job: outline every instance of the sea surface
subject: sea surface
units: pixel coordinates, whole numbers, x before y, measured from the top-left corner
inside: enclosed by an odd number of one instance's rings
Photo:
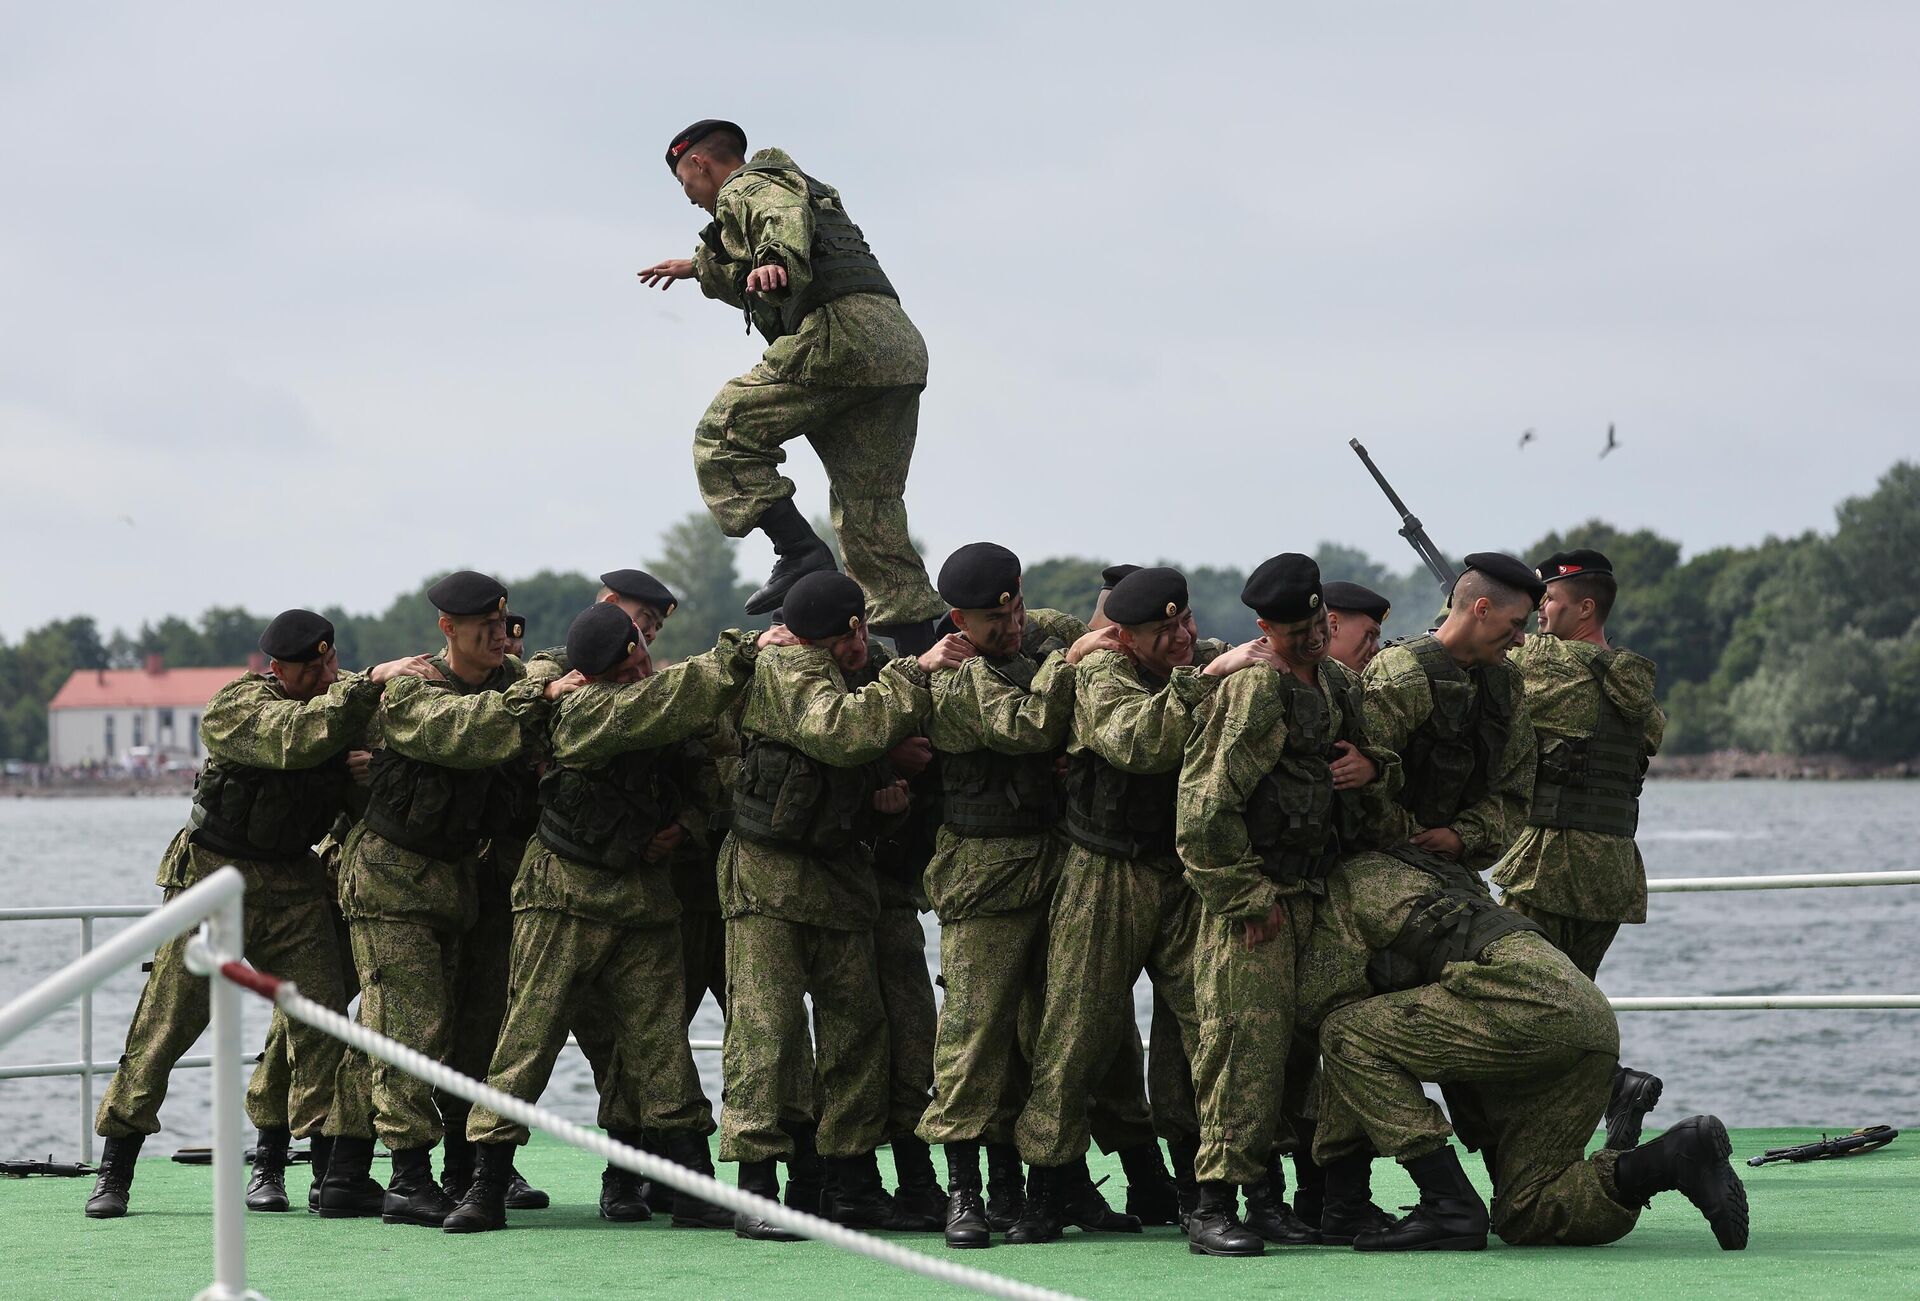
[[[1623,1013],[1623,1061],[1663,1076],[1666,1095],[1650,1124],[1710,1110],[1735,1126],[1816,1125],[1842,1131],[1871,1124],[1920,1124],[1920,1011]],[[1649,924],[1624,928],[1600,973],[1610,995],[1920,993],[1920,886],[1654,895]],[[1652,877],[1920,870],[1920,782],[1659,782],[1647,787],[1640,843]],[[0,908],[158,902],[153,876],[158,857],[188,812],[185,798],[102,798],[0,801]],[[81,1141],[80,1085],[70,1078],[0,1079],[0,1158],[35,1155],[77,1159]],[[0,922],[0,1004],[76,956],[81,928],[74,921]],[[152,1152],[207,1143],[210,1108],[207,1069],[176,1071]],[[110,1061],[118,1055],[143,979],[136,967],[108,981],[95,994],[93,1056]],[[0,1065],[77,1060],[81,1055],[77,1004],[0,1049]],[[596,1110],[590,1076],[576,1051],[566,1051],[544,1101],[569,1118],[591,1124]],[[251,1051],[265,1037],[266,1007],[249,999],[245,1031]],[[719,1039],[722,1021],[710,1000],[692,1027],[695,1039]],[[696,1054],[708,1096],[719,1099],[718,1053]],[[938,927],[926,916],[928,966],[938,968]],[[1150,1003],[1144,981],[1136,995],[1144,1032]],[[126,924],[104,920],[95,923],[96,941]]]

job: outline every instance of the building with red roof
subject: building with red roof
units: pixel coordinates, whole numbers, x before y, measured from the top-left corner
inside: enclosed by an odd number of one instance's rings
[[[155,770],[184,765],[197,766],[205,755],[198,732],[204,707],[222,687],[249,670],[245,666],[168,669],[156,654],[139,670],[76,670],[48,704],[49,761],[57,769],[96,763]]]

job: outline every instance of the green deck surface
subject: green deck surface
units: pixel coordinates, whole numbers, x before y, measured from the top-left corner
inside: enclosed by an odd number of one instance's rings
[[[1920,1295],[1920,1140],[1910,1136],[1877,1153],[1836,1161],[1741,1170],[1752,1204],[1753,1242],[1744,1253],[1722,1253],[1693,1208],[1678,1193],[1661,1195],[1626,1240],[1604,1248],[1492,1248],[1466,1255],[1363,1256],[1336,1248],[1273,1249],[1262,1259],[1218,1260],[1192,1256],[1175,1230],[1158,1228],[1138,1237],[1069,1235],[1061,1244],[948,1253],[935,1235],[891,1235],[895,1240],[987,1270],[1089,1297],[1132,1298],[1293,1292],[1340,1295],[1635,1298],[1639,1296]],[[556,1200],[551,1210],[510,1214],[510,1231],[462,1237],[372,1221],[326,1221],[300,1213],[247,1217],[250,1283],[270,1297],[577,1297],[611,1293],[681,1297],[891,1297],[947,1291],[935,1284],[817,1243],[753,1244],[720,1232],[603,1223],[595,1214],[599,1164],[581,1152],[538,1137],[518,1165]],[[81,1215],[90,1180],[0,1179],[0,1253],[10,1296],[187,1297],[207,1284],[211,1268],[210,1170],[172,1163],[161,1153],[141,1161],[129,1218],[95,1223]],[[1817,1130],[1736,1130],[1735,1159],[1818,1136]],[[1391,1162],[1376,1166],[1376,1200],[1389,1207],[1412,1201],[1411,1185]],[[297,1201],[305,1195],[306,1166],[296,1166],[289,1179]],[[1117,1163],[1096,1161],[1096,1174],[1111,1173],[1110,1194],[1121,1184]]]

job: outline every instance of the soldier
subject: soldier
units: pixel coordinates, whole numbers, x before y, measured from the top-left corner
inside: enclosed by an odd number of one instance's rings
[[[1540,631],[1509,655],[1522,676],[1537,747],[1534,794],[1526,825],[1493,873],[1506,906],[1533,921],[1592,980],[1620,924],[1646,921],[1645,867],[1634,840],[1640,791],[1649,760],[1658,750],[1667,720],[1654,699],[1656,670],[1651,660],[1609,645],[1604,628],[1618,591],[1609,559],[1595,550],[1556,552],[1536,568],[1545,589],[1539,608]],[[1657,1076],[1621,1067],[1606,1118],[1609,1148],[1629,1151],[1638,1141],[1641,1117],[1657,1103],[1662,1086]]]
[[[506,645],[505,654],[515,657],[523,657],[526,629],[526,623],[524,617],[510,611],[505,614],[506,626]]]
[[[1318,1024],[1324,1063],[1316,1157],[1328,1170],[1329,1212],[1343,1198],[1365,1201],[1364,1186],[1345,1187],[1374,1151],[1399,1159],[1420,1190],[1419,1204],[1403,1219],[1353,1236],[1360,1251],[1481,1250],[1489,1228],[1514,1245],[1599,1245],[1624,1237],[1654,1193],[1678,1189],[1704,1214],[1723,1249],[1744,1248],[1749,1228],[1745,1193],[1730,1164],[1728,1133],[1717,1117],[1692,1116],[1633,1152],[1584,1154],[1617,1068],[1618,1026],[1606,999],[1530,921],[1493,903],[1478,873],[1461,863],[1431,858],[1418,868],[1389,853],[1352,857],[1333,874],[1301,971],[1303,1017]],[[1491,1218],[1448,1140],[1470,1115],[1492,1179],[1494,1198]],[[1421,1081],[1442,1083],[1454,1114],[1453,1125],[1422,1090]]]
[[[577,673],[546,681],[528,680],[519,660],[504,655],[506,588],[474,571],[457,571],[428,589],[447,647],[431,661],[435,677],[404,679],[405,688],[387,692],[375,721],[381,746],[373,756],[367,814],[345,845],[340,893],[362,990],[360,1019],[372,1028],[442,1061],[452,1053],[463,999],[461,947],[479,914],[479,874],[496,870],[484,855],[490,839],[524,834],[528,740],[543,729],[552,702],[581,684]],[[432,1177],[431,1149],[443,1134],[443,1113],[429,1084],[351,1051],[344,1056],[325,1130],[336,1140],[319,1199],[323,1217],[380,1214],[385,1222],[440,1226],[453,1204]],[[393,1176],[383,1198],[368,1175],[375,1129],[392,1154]]]
[[[1046,1002],[1034,1053],[1034,1083],[1016,1130],[1022,1154],[1033,1167],[1026,1214],[1008,1232],[1009,1243],[1057,1241],[1075,1203],[1096,1197],[1086,1170],[1089,1097],[1097,1080],[1133,1057],[1138,1037],[1131,990],[1144,970],[1169,1008],[1186,1058],[1195,1050],[1193,955],[1199,903],[1183,880],[1174,847],[1174,802],[1181,759],[1200,709],[1228,676],[1259,662],[1265,653],[1254,643],[1229,650],[1215,642],[1196,646],[1185,578],[1172,568],[1148,568],[1129,573],[1113,587],[1103,607],[1112,625],[1082,637],[1068,657],[1077,662],[1063,825],[1068,843],[1049,910]],[[1120,1151],[1133,1206],[1135,1189],[1164,1188],[1168,1178],[1155,1140]],[[1177,1178],[1188,1178],[1200,1138],[1197,1128],[1167,1134]],[[1176,1202],[1155,1208],[1157,1222],[1177,1222],[1180,1210]]]
[[[673,137],[666,160],[690,201],[713,216],[692,259],[669,259],[639,273],[649,287],[696,277],[704,294],[742,309],[770,344],[759,364],[721,389],[696,429],[695,469],[706,504],[725,533],[738,538],[758,527],[779,556],[768,582],[745,603],[749,615],[772,612],[799,576],[835,567],[832,554],[793,503],[793,483],[777,473],[788,441],[804,436],[814,446],[829,477],[831,512],[849,574],[870,594],[875,630],[910,656],[932,647],[941,607],[910,537],[903,497],[916,434],[918,403],[927,378],[926,345],[834,189],[803,173],[782,149],[762,149],[747,162],[745,134],[734,123],[704,119]]]
[[[209,755],[196,781],[190,823],[172,839],[156,879],[167,900],[228,864],[239,869],[247,881],[244,948],[251,963],[297,982],[309,997],[344,1011],[341,962],[324,895],[326,876],[312,849],[343,809],[350,780],[346,752],[358,743],[388,683],[429,674],[424,657],[386,662],[363,674],[339,674],[333,624],[311,611],[292,608],[273,618],[258,641],[269,670],[242,676],[219,691],[203,712],[200,733]],[[97,1111],[96,1132],[106,1139],[96,1182],[85,1208],[90,1219],[125,1216],[137,1157],[146,1136],[156,1132],[172,1068],[205,1029],[211,1015],[207,980],[186,970],[187,933],[160,947],[128,1032],[125,1052]],[[263,1164],[276,1173],[284,1170],[291,1135],[314,1135],[325,1118],[342,1046],[331,1036],[294,1024],[289,1083],[276,1099],[249,1097]],[[287,1209],[283,1186],[276,1206],[257,1180],[248,1198],[259,1209]],[[314,1139],[316,1169],[325,1167],[327,1142]]]
[[[947,637],[919,658],[894,660],[871,685],[850,691],[848,679],[867,663],[866,603],[857,583],[834,572],[816,572],[797,581],[783,603],[788,645],[774,645],[760,656],[741,720],[742,753],[734,783],[733,828],[719,859],[720,891],[727,922],[728,1010],[723,1061],[722,1159],[740,1163],[739,1186],[770,1198],[778,1193],[774,1162],[796,1150],[781,1120],[789,1082],[795,1079],[808,1033],[803,995],[812,995],[822,1106],[816,1143],[835,1181],[833,1218],[852,1227],[883,1228],[895,1224],[895,1210],[880,1184],[874,1152],[885,1132],[888,1066],[886,1020],[877,985],[872,932],[880,907],[869,847],[882,822],[906,811],[906,787],[879,767],[883,757],[917,728],[927,714],[929,672],[959,663],[969,652],[957,637]],[[789,1240],[792,1236],[753,1216],[740,1215],[735,1232],[750,1239]]]
[[[567,1035],[570,1012],[589,1003],[609,1022],[615,1042],[613,1086],[663,1140],[669,1159],[706,1175],[713,1173],[706,1137],[714,1127],[684,1033],[679,911],[667,863],[686,836],[681,818],[702,752],[688,754],[685,743],[721,713],[750,679],[757,646],[739,633],[725,633],[716,649],[655,674],[644,638],[630,618],[613,604],[595,603],[571,623],[566,658],[588,684],[561,701],[550,730],[551,766],[541,780],[539,830],[514,884],[512,999],[487,1078],[492,1086],[529,1102],[541,1096]],[[527,1129],[481,1107],[469,1119],[468,1138],[480,1148],[476,1176],[443,1227],[456,1234],[503,1228],[513,1147],[527,1140]],[[675,1226],[731,1227],[733,1216],[690,1194],[678,1193],[674,1205]],[[617,1131],[612,1136],[629,1143],[638,1135]]]
[[[1339,581],[1325,584],[1323,593],[1326,604],[1329,630],[1329,656],[1356,674],[1362,673],[1379,651],[1382,628],[1390,613],[1390,603],[1376,592],[1357,583]]]
[[[1302,1244],[1317,1239],[1264,1184],[1272,1179],[1274,1147],[1287,1138],[1282,1112],[1295,1029],[1297,956],[1308,937],[1324,878],[1399,785],[1398,759],[1369,734],[1356,677],[1328,657],[1328,628],[1318,568],[1310,557],[1289,552],[1263,562],[1246,580],[1241,601],[1255,612],[1268,650],[1268,666],[1234,676],[1222,686],[1188,745],[1179,780],[1176,827],[1178,852],[1202,906],[1193,964],[1199,1044],[1193,1063],[1203,1136],[1195,1167],[1201,1197],[1187,1224],[1190,1250],[1198,1255],[1249,1256],[1264,1254],[1263,1239]],[[1248,1189],[1248,1223],[1238,1219],[1236,1185]]]

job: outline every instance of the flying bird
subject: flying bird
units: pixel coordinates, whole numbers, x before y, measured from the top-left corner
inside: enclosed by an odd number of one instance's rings
[[[1614,424],[1610,423],[1607,432],[1607,443],[1599,455],[1599,459],[1603,459],[1619,446],[1616,436]]]
[[[1520,437],[1518,443],[1519,450],[1524,450],[1525,446],[1535,438],[1535,430],[1532,428],[1527,428]]]

